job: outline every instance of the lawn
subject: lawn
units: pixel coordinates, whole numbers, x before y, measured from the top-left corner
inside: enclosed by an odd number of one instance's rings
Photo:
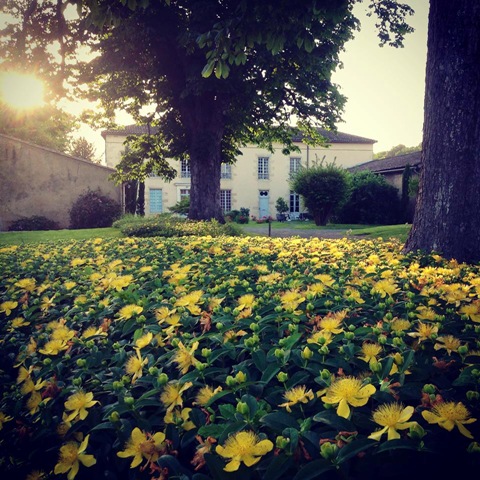
[[[102,238],[96,235],[92,239],[0,246],[0,478],[16,479],[113,478],[118,480],[180,478],[187,480],[292,480],[445,478],[461,464],[465,472],[480,470],[480,267],[449,262],[437,255],[403,255],[397,241],[298,239],[256,237],[122,238]]]
[[[95,238],[115,238],[122,237],[120,230],[116,228],[100,228],[96,229],[63,230],[41,231],[7,232],[0,232],[0,245],[12,245],[19,244],[38,243],[63,240],[85,240]],[[346,225],[330,224],[324,227],[318,227],[312,222],[302,222],[298,221],[286,222],[282,222],[272,221],[271,228],[275,230],[283,229],[304,230],[311,232],[312,236],[323,230],[340,230],[347,236],[350,232],[354,235],[361,235],[367,237],[380,237],[387,239],[392,237],[404,242],[408,234],[411,225],[374,226],[374,227],[362,225]],[[268,235],[268,223],[259,224],[251,221],[248,225],[238,225],[247,234]]]

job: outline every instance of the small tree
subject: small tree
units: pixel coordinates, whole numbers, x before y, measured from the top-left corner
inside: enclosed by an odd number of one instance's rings
[[[276,202],[276,209],[279,214],[284,214],[289,211],[289,207],[287,203],[283,197],[279,197]]]
[[[190,197],[184,197],[173,206],[168,209],[173,213],[181,215],[188,215],[189,210],[190,206]]]
[[[317,226],[325,225],[333,213],[348,199],[350,182],[348,172],[332,163],[324,165],[322,162],[308,169],[304,168],[300,169],[294,176],[291,181],[291,189],[303,197],[305,206],[311,214]]]
[[[68,154],[77,157],[99,164],[100,160],[96,158],[96,153],[94,145],[85,138],[81,137],[72,141],[68,149]]]

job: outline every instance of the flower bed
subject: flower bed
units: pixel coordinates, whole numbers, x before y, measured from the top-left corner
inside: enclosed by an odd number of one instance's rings
[[[449,467],[479,468],[480,300],[480,269],[431,256],[403,256],[398,243],[342,240],[212,237],[115,239],[0,248],[2,279],[0,286],[1,347],[0,354],[0,471],[7,479],[69,478],[142,479],[191,478],[196,480],[219,479],[404,478],[418,473],[441,476]]]

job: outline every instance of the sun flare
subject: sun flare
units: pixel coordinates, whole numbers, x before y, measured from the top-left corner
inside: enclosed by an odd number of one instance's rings
[[[30,109],[42,106],[44,103],[44,87],[43,82],[33,75],[23,74],[11,72],[4,72],[0,74],[0,100],[15,109]]]

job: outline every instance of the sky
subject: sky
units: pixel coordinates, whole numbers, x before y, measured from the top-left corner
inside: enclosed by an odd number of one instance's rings
[[[333,80],[340,88],[341,93],[347,97],[347,101],[343,116],[343,122],[336,125],[339,131],[376,140],[373,149],[375,153],[389,149],[394,146],[402,144],[408,147],[418,145],[422,140],[424,91],[427,44],[428,0],[402,0],[415,10],[415,14],[407,21],[416,31],[406,36],[403,48],[380,47],[375,28],[375,18],[366,16],[369,1],[365,0],[355,6],[354,12],[361,22],[361,31],[355,33],[355,38],[347,43],[340,57],[344,67],[334,73]],[[78,132],[78,136],[84,136],[95,145],[99,156],[103,156],[104,142],[100,131],[84,127]],[[116,120],[125,125],[133,122],[128,116],[120,115]],[[79,110],[72,106],[72,111]]]

